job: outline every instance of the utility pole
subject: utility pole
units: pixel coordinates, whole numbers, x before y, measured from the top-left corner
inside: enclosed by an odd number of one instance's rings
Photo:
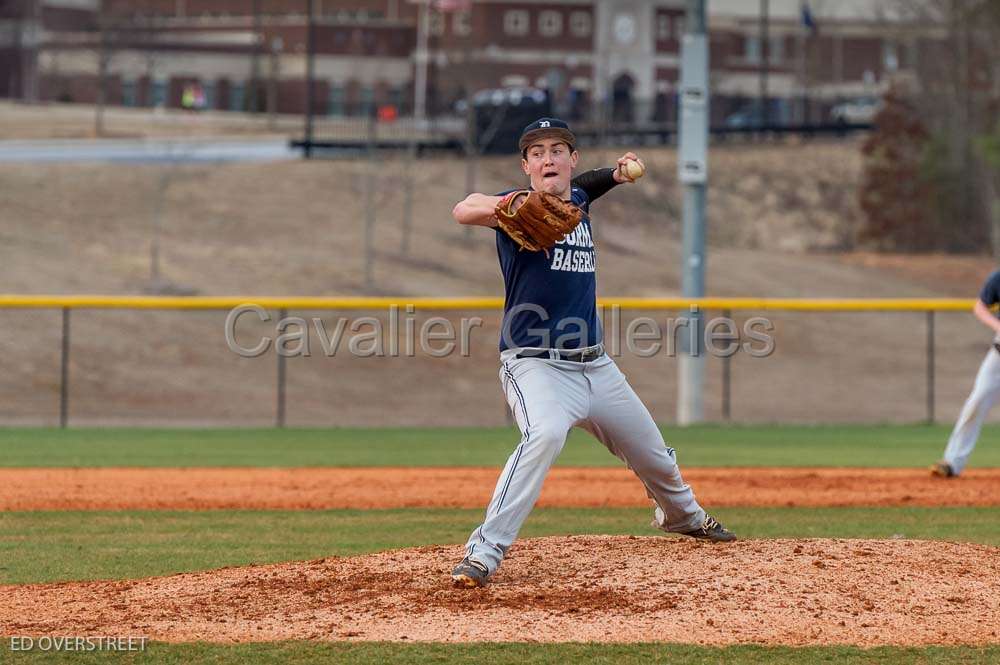
[[[98,82],[96,94],[94,135],[99,138],[105,134],[105,128],[104,117],[107,98],[107,81],[110,62],[112,55],[111,43],[112,38],[111,34],[112,26],[111,10],[106,3],[102,2],[99,6],[98,13]]]
[[[19,9],[14,9],[17,13],[12,23],[13,29],[12,40],[13,52],[18,60],[18,65],[10,69],[8,80],[9,97],[12,99],[16,96],[27,102],[28,97],[25,85],[25,74],[27,67],[23,36],[27,22],[27,12],[23,6]]]
[[[257,113],[259,109],[260,63],[260,49],[263,39],[261,28],[260,0],[252,0],[252,29],[254,40],[251,49],[251,61],[250,88],[248,91],[248,99],[246,103],[247,109],[250,113]]]
[[[280,37],[274,37],[270,44],[270,62],[267,98],[268,130],[275,131],[277,126],[277,120],[276,116],[277,110],[280,74],[279,70],[280,64],[280,53],[283,48],[283,39]]]
[[[27,34],[30,47],[30,58],[29,71],[21,85],[27,85],[25,99],[30,103],[37,103],[39,99],[39,75],[43,5],[42,1],[35,1],[33,5],[29,30]]]
[[[680,144],[678,172],[683,188],[682,293],[685,298],[699,298],[705,295],[705,218],[709,108],[709,51],[706,31],[705,0],[686,0],[685,32],[682,43]],[[703,421],[703,391],[705,359],[702,352],[703,328],[702,313],[693,307],[689,317],[689,329],[682,334],[678,367],[678,392],[677,421],[681,426]]]
[[[417,44],[415,55],[414,103],[414,118],[420,127],[426,119],[426,90],[427,86],[429,54],[428,50],[429,20],[429,0],[422,0],[418,11]]]
[[[307,43],[306,66],[306,87],[305,102],[306,106],[305,127],[305,137],[304,158],[309,159],[312,155],[314,99],[313,94],[313,84],[315,60],[315,26],[313,0],[307,0]]]

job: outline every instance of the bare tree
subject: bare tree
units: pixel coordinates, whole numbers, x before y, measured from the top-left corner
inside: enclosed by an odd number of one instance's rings
[[[12,19],[8,21],[12,50],[18,56],[16,66],[11,66],[8,73],[8,79],[6,83],[9,97],[13,98],[16,94],[26,100],[26,92],[24,84],[24,38],[26,15],[23,0],[0,0],[0,15],[12,16]]]
[[[94,47],[97,59],[97,85],[95,107],[95,121],[94,132],[96,136],[103,136],[106,130],[104,117],[108,96],[108,81],[112,63],[119,53],[126,50],[147,50],[151,45],[151,36],[155,30],[140,13],[128,8],[127,4],[115,3],[110,0],[101,0],[98,10],[96,26],[97,32]]]
[[[113,55],[111,47],[111,31],[110,22],[103,2],[102,1],[98,22],[98,39],[97,50],[98,78],[97,95],[95,105],[95,119],[94,134],[99,137],[105,134],[104,115],[107,93],[107,79],[110,62]]]
[[[908,57],[903,58],[904,63],[914,74],[908,96],[931,136],[924,164],[933,186],[933,213],[948,223],[937,226],[947,231],[938,248],[953,251],[973,251],[989,245],[994,255],[1000,256],[1000,221],[997,217],[997,164],[990,162],[981,147],[984,138],[992,132],[1000,110],[1000,6],[995,0],[894,0],[890,8],[894,20],[886,23],[887,33]]]

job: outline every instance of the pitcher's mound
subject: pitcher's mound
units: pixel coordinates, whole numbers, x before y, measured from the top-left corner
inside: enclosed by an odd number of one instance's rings
[[[519,540],[490,587],[471,590],[452,588],[449,570],[463,555],[460,546],[416,548],[356,557],[219,570],[126,582],[84,582],[0,587],[0,634],[141,635],[165,641],[245,641],[295,639],[353,640],[678,642],[721,645],[730,643],[896,645],[1000,643],[1000,548],[970,544],[898,540],[750,540],[724,545],[675,538],[582,536]]]

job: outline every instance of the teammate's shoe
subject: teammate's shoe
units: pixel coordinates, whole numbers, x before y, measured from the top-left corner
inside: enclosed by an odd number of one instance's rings
[[[930,471],[933,476],[944,478],[951,478],[957,476],[952,466],[944,461],[940,461],[930,467]]]
[[[698,539],[716,542],[729,542],[737,540],[736,535],[731,532],[724,527],[713,517],[707,514],[700,528],[681,534]]]
[[[452,571],[452,578],[455,586],[469,588],[482,587],[486,585],[489,575],[489,570],[484,564],[466,556]]]

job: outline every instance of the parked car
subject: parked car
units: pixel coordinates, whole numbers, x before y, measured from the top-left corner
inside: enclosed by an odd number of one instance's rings
[[[762,125],[776,126],[787,125],[790,120],[790,111],[786,100],[771,98],[768,104],[769,111],[766,124],[761,111],[761,105],[756,102],[740,109],[726,117],[724,123],[726,127],[735,129],[760,127]]]
[[[547,103],[547,95],[545,91],[536,88],[520,87],[508,87],[510,88],[488,89],[479,91],[473,95],[472,101],[476,107],[495,106],[517,106],[529,104],[541,105]],[[456,113],[465,113],[468,108],[468,101],[460,98],[453,107]]]
[[[540,117],[551,115],[551,104],[545,91],[536,88],[520,87],[481,90],[472,96],[472,105],[475,116],[476,141],[482,154],[516,154],[520,131],[527,125]]]
[[[852,124],[867,124],[873,122],[875,116],[882,106],[881,100],[875,97],[862,97],[840,103],[833,107],[830,112],[830,119],[834,122]]]
[[[762,123],[762,115],[759,107],[753,106],[741,109],[727,116],[725,120],[725,127],[733,129],[759,127]]]

